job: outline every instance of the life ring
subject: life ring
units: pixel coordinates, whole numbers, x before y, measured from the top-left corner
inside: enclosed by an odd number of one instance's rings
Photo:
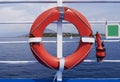
[[[47,26],[48,24],[52,23],[52,22],[60,19],[60,14],[59,7],[55,7],[50,9],[49,9],[43,13],[39,16],[38,17],[33,24],[30,31],[30,37],[42,37],[44,30]],[[82,14],[75,10],[67,7],[64,7],[64,20],[71,22],[77,29],[79,33],[80,36],[88,37],[92,37],[92,31],[90,25],[87,20]],[[48,53],[45,49],[43,43],[30,43],[30,47],[34,55],[39,62],[48,67],[52,69],[57,69],[55,70],[59,69],[59,66],[60,58],[55,57]],[[76,51],[70,55],[64,58],[65,60],[64,70],[65,69],[69,69],[74,67],[80,63],[85,59],[89,52],[92,46],[92,43],[84,43],[80,41],[79,45]]]

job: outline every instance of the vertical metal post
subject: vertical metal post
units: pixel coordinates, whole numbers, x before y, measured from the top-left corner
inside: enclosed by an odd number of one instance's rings
[[[57,25],[57,57],[61,59],[63,56],[62,43],[62,37],[63,39],[62,34],[62,19],[59,19]],[[60,70],[60,66],[61,60],[59,63],[59,70],[57,72],[57,81],[60,82],[62,81],[62,71]]]
[[[57,56],[58,58],[62,58],[63,56],[63,55],[62,51],[63,53],[62,48],[62,19],[60,19],[59,21],[58,19],[57,26]]]
[[[60,7],[64,6],[63,5],[63,0],[57,0],[57,5]]]
[[[57,0],[57,3],[59,8],[60,14],[60,18],[57,22],[57,57],[60,58],[59,65],[59,70],[57,72],[57,82],[62,82],[62,72],[64,69],[64,63],[63,52],[62,39],[63,39],[62,32],[62,21],[64,17],[63,15],[64,13],[63,7],[63,3],[62,0]]]
[[[105,36],[106,40],[108,36],[107,31],[107,24],[108,24],[106,19],[105,24],[105,33],[106,31]]]

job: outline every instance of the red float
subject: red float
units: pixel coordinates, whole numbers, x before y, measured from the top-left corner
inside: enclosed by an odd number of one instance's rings
[[[106,53],[103,42],[101,40],[101,36],[97,31],[96,36],[96,45],[97,43],[96,50],[96,54],[97,60],[98,62],[103,60],[106,55]]]
[[[54,21],[59,20],[60,18],[60,12],[58,7],[53,7],[55,8],[52,8],[46,11],[39,16],[38,17],[33,24],[31,29],[30,32],[30,37],[42,37],[44,31],[47,26]],[[92,37],[92,31],[90,25],[86,19],[82,14],[75,10],[70,8],[64,7],[64,19],[62,19],[70,22],[76,27],[78,31],[80,36],[88,37]],[[56,57],[53,56],[46,51],[44,47],[43,43],[30,43],[30,47],[34,55],[39,62],[48,67],[52,69],[59,69],[59,65],[60,59]],[[84,43],[80,41],[79,45],[76,51],[63,59],[65,59],[65,64],[64,69],[69,69],[74,67],[83,61],[86,57],[91,49],[92,45],[92,43]]]

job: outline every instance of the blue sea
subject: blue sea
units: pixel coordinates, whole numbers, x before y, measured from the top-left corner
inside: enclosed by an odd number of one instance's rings
[[[56,73],[56,71],[45,67],[41,64],[37,62],[33,63],[28,63],[12,64],[8,63],[4,64],[0,63],[0,78],[7,78],[9,79],[14,78],[12,79],[16,78],[41,79],[53,79]],[[86,63],[84,62],[72,69],[66,70],[63,73],[63,78],[120,78],[120,63],[106,63],[102,62],[100,63],[96,62],[92,63]],[[36,60],[33,55],[29,47],[29,44],[25,43],[27,44],[0,44],[0,61],[36,61]],[[119,60],[120,58],[120,43],[110,42],[112,43],[104,43],[106,49],[106,53],[107,55],[105,59],[108,60]],[[64,56],[66,56],[74,52],[78,45],[78,43],[63,43],[63,51]],[[56,55],[56,44],[54,43],[44,43],[45,47],[50,54]],[[96,60],[95,52],[96,53],[95,45],[94,43],[91,51],[86,59],[91,59]],[[19,41],[28,40],[28,38],[1,38],[0,41],[10,41],[14,40]],[[63,39],[67,41],[71,40],[75,40],[76,41],[80,39],[78,38],[74,38],[73,36],[73,39],[67,38],[65,38]],[[56,38],[44,38],[44,40],[56,40]]]

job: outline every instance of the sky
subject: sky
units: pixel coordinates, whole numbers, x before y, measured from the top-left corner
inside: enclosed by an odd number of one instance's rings
[[[37,17],[38,16],[46,10],[53,7],[57,6],[57,4],[55,3],[37,3],[27,4],[23,3],[25,4],[0,4],[0,22],[13,21],[34,21]],[[88,3],[67,3],[63,5],[74,9],[75,9],[80,12],[90,21],[102,21],[106,20],[111,21],[120,21],[120,3]],[[28,34],[30,30],[32,24],[25,25],[15,24],[0,24],[0,37],[11,37],[18,36],[26,34]],[[94,32],[99,31],[102,33],[106,32],[105,31],[105,25],[91,25],[91,27]],[[77,32],[77,31],[72,24],[68,25],[64,25],[63,27],[63,30],[66,32],[70,32],[74,33]],[[54,30],[56,30],[57,25],[50,24],[47,28]],[[7,1],[11,1],[9,0],[7,0]],[[67,29],[70,28],[69,30]],[[1,2],[2,0],[0,0]],[[4,2],[5,0],[3,0]]]

